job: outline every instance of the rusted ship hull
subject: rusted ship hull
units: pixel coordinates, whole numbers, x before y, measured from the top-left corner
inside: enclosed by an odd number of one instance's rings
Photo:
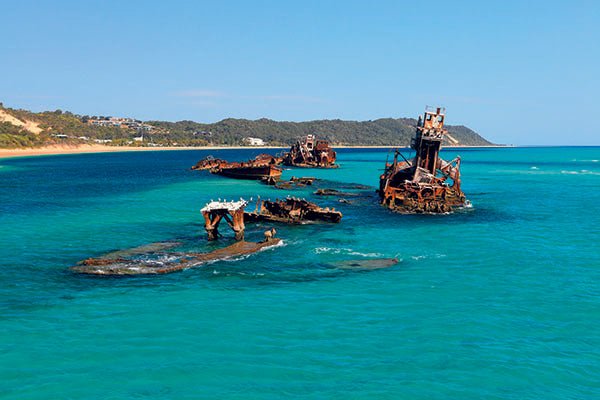
[[[439,153],[444,135],[447,131],[443,128],[446,111],[441,108],[433,109],[427,108],[422,119],[420,116],[416,129],[416,134],[411,145],[416,154],[411,160],[407,159],[396,149],[392,163],[386,162],[384,173],[380,177],[380,181],[378,193],[382,204],[394,211],[402,213],[448,213],[459,207],[465,206],[468,202],[461,188],[460,168],[461,158],[457,157],[449,162],[440,158]],[[397,156],[401,156],[404,161],[399,160]]]
[[[342,218],[342,213],[334,209],[320,207],[303,199],[289,198],[285,200],[267,201],[260,201],[254,212],[244,212],[244,222],[254,222],[265,221],[298,224],[314,222],[318,222],[339,223]]]
[[[247,167],[241,167],[223,168],[214,172],[216,174],[236,179],[257,180],[265,180],[269,178],[278,180],[282,174],[282,170],[276,166],[270,165],[269,166]]]
[[[229,162],[225,160],[214,158],[210,156],[200,161],[190,169],[195,170],[209,170],[211,174],[216,174],[236,179],[257,180],[261,180],[273,182],[277,181],[281,176],[283,170],[276,165],[281,164],[281,159],[267,154],[262,154],[251,160],[244,162]]]
[[[337,154],[329,145],[329,143],[325,140],[316,139],[314,135],[309,135],[299,140],[291,147],[289,152],[284,153],[282,157],[282,162],[284,165],[302,168],[338,168],[336,161]]]
[[[455,208],[464,206],[466,201],[465,195],[454,188],[445,186],[435,186],[415,187],[409,184],[401,184],[403,185],[386,190],[382,199],[382,204],[394,211],[401,213],[406,213],[410,214],[417,213],[447,213],[452,212]]]

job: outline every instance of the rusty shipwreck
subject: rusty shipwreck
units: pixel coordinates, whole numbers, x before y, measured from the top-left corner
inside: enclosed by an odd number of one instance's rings
[[[328,207],[324,208],[306,200],[292,197],[285,198],[287,199],[274,201],[258,199],[255,211],[244,213],[244,221],[253,222],[265,221],[298,224],[314,222],[320,222],[339,223],[342,218],[342,213],[332,208]]]
[[[440,158],[439,154],[444,136],[448,131],[444,129],[445,109],[427,107],[423,117],[419,117],[416,128],[416,135],[412,140],[411,147],[416,153],[413,159],[406,159],[397,148],[394,154],[393,163],[386,162],[384,172],[380,177],[380,181],[378,193],[382,204],[391,209],[403,213],[447,213],[458,207],[464,206],[469,203],[461,189],[460,167],[461,159],[457,157],[448,162]]]
[[[290,151],[283,154],[282,159],[283,164],[287,166],[303,167],[308,168],[337,168],[336,159],[336,153],[329,145],[328,141],[316,138],[315,135],[308,135],[299,140],[291,146]]]
[[[195,170],[207,170],[211,173],[237,179],[260,180],[275,182],[281,177],[282,169],[277,165],[281,163],[280,158],[267,154],[261,154],[251,160],[243,162],[229,162],[225,160],[216,158],[209,156],[199,162],[190,169]]]

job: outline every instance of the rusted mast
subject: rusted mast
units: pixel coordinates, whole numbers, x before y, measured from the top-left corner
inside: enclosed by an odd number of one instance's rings
[[[416,136],[411,142],[411,146],[416,152],[416,167],[422,168],[435,175],[442,139],[447,130],[443,128],[445,115],[445,109],[438,107],[434,115],[431,111],[425,111],[425,119],[419,118],[421,124],[417,123]]]

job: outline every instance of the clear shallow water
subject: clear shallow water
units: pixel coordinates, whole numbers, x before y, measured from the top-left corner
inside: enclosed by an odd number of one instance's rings
[[[73,155],[0,160],[0,398],[189,398],[278,399],[283,397],[356,399],[387,398],[597,399],[600,363],[600,304],[598,283],[600,279],[600,148],[448,149],[446,158],[463,155],[463,188],[475,207],[448,216],[404,216],[389,213],[368,196],[354,205],[338,204],[335,199],[312,198],[345,213],[341,225],[277,226],[286,246],[234,261],[224,261],[162,277],[102,278],[73,275],[67,268],[81,259],[160,240],[182,238],[190,249],[203,251],[232,242],[230,234],[218,244],[206,244],[199,210],[209,199],[259,196],[274,199],[288,193],[252,182],[238,181],[187,170],[207,152],[193,151]],[[376,186],[386,150],[340,150],[340,170],[286,170],[284,177],[310,175],[336,181]],[[402,261],[392,268],[372,271],[336,270],[331,263],[368,257],[398,257]],[[230,150],[211,153],[231,159],[247,159],[257,152]],[[248,228],[247,239],[260,239],[264,225]],[[311,188],[293,193],[311,198]]]

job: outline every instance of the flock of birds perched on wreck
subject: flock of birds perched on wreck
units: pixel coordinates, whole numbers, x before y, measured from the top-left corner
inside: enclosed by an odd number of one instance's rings
[[[213,261],[254,253],[264,248],[278,245],[282,241],[275,237],[276,230],[271,228],[264,232],[264,240],[255,243],[244,241],[245,223],[266,222],[293,224],[320,222],[339,223],[342,219],[342,213],[334,208],[322,207],[303,198],[288,197],[282,200],[257,200],[254,212],[244,210],[249,202],[242,199],[238,201],[210,201],[201,211],[204,218],[208,241],[220,238],[219,226],[223,219],[235,234],[236,243],[209,253],[182,254],[172,253],[170,262],[135,259],[138,255],[164,254],[164,250],[174,247],[179,243],[166,242],[110,253],[101,257],[83,260],[71,269],[76,272],[103,275],[157,274],[173,272]],[[441,108],[426,108],[424,115],[419,118],[411,147],[415,152],[415,156],[409,160],[396,148],[392,162],[386,161],[384,171],[379,178],[378,196],[381,204],[393,211],[403,213],[447,213],[469,204],[461,189],[460,168],[460,156],[448,162],[439,157],[442,141],[447,132],[444,128],[445,110]],[[257,180],[280,189],[312,185],[316,179],[310,177],[292,178],[288,181],[281,181],[283,166],[302,168],[338,168],[337,155],[327,141],[308,135],[292,145],[289,151],[278,155],[263,154],[244,162],[233,162],[208,156],[193,166],[191,170],[207,170],[211,173],[237,179]],[[351,203],[346,197],[354,195],[329,188],[319,188],[314,194],[320,196],[340,196],[339,202]],[[394,265],[394,259],[372,260],[375,265]]]

